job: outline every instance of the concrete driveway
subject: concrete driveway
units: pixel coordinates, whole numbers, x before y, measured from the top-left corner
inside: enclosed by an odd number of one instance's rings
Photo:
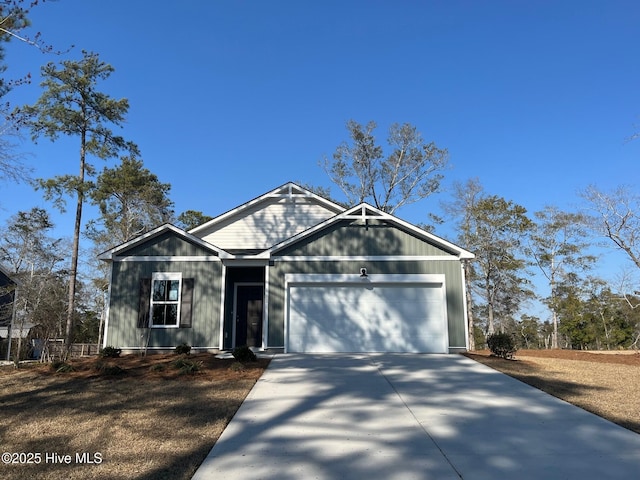
[[[198,479],[407,479],[546,479],[640,479],[640,436],[460,355],[411,355],[401,354],[307,355],[277,354],[193,478]]]

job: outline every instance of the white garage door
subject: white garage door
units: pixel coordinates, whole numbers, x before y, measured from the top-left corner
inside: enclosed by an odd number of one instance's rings
[[[366,279],[331,275],[289,275],[287,285],[287,352],[395,352],[448,353],[448,342],[444,282],[444,275],[371,276]]]

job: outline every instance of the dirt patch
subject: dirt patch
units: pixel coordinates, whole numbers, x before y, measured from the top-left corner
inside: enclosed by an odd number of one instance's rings
[[[18,464],[2,465],[2,479],[42,478],[93,479],[188,479],[193,475],[268,364],[269,358],[253,363],[240,364],[233,359],[219,359],[211,354],[196,354],[183,357],[170,354],[142,357],[131,355],[113,359],[81,359],[70,362],[73,372],[55,373],[49,365],[32,364],[16,370],[12,367],[0,368],[0,440],[3,452],[40,454],[27,464],[18,457]],[[180,359],[190,362],[195,368],[182,369],[174,363]]]
[[[490,356],[490,352],[482,351],[464,354],[470,358],[487,365],[548,393],[636,432],[640,433],[640,354],[600,354],[589,352],[565,350],[522,350],[517,352],[515,360],[507,360]]]

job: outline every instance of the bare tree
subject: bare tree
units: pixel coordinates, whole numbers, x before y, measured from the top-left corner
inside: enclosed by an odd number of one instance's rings
[[[443,205],[445,212],[458,220],[459,242],[465,248],[476,254],[475,260],[466,263],[466,272],[470,337],[472,336],[474,327],[470,298],[473,291],[484,304],[475,309],[486,315],[487,323],[486,334],[494,334],[496,327],[494,320],[498,318],[505,319],[513,315],[522,303],[531,296],[532,292],[527,288],[528,282],[524,276],[526,263],[518,254],[521,250],[522,240],[529,231],[531,224],[523,207],[498,196],[487,195],[477,179],[471,179],[465,185],[457,184],[455,188],[454,201]],[[504,332],[504,323],[500,320],[499,329]],[[470,338],[470,349],[474,339]]]
[[[20,134],[14,123],[10,120],[4,120],[0,125],[0,179],[4,182],[21,182],[29,179],[33,169],[24,164],[25,154],[16,151],[16,147],[20,139]],[[7,118],[7,117],[0,107],[0,116]]]
[[[537,220],[528,250],[536,265],[547,281],[550,289],[550,295],[547,302],[551,310],[553,330],[551,348],[558,348],[558,335],[557,286],[567,275],[577,271],[583,271],[590,267],[595,261],[595,257],[584,253],[589,244],[584,241],[585,236],[583,216],[575,213],[561,211],[555,207],[549,206],[534,214]]]
[[[592,231],[612,241],[615,246],[626,254],[636,267],[640,269],[640,195],[629,186],[621,186],[610,192],[605,192],[592,185],[585,190],[580,196],[587,201],[587,215],[584,222]]]
[[[4,45],[8,42],[14,40],[39,50],[43,53],[59,54],[64,52],[54,50],[53,46],[44,42],[40,31],[32,35],[28,33],[31,23],[28,17],[33,9],[46,0],[0,0],[0,74],[4,73],[7,69]],[[4,119],[0,125],[0,180],[7,182],[29,181],[32,169],[24,164],[25,155],[16,152],[17,143],[20,139],[19,130],[19,124],[20,118],[10,114],[10,103],[6,102],[0,106],[0,117]],[[20,76],[12,78],[5,78],[4,75],[0,75],[0,98],[5,96],[11,89],[17,86],[30,83],[31,79],[30,73],[26,72]]]
[[[388,138],[389,152],[386,156],[383,148],[377,144],[373,132],[377,126],[372,120],[364,126],[350,119],[347,125],[352,143],[344,142],[338,146],[331,159],[325,158],[323,166],[330,179],[342,190],[351,205],[370,199],[376,207],[389,213],[393,213],[404,205],[416,202],[438,191],[442,177],[441,171],[446,167],[448,160],[448,150],[438,148],[434,142],[426,143],[415,127],[407,123],[390,125]]]

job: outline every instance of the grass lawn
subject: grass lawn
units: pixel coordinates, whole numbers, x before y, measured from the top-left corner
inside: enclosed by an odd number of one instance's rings
[[[73,360],[74,372],[56,373],[47,365],[34,364],[15,370],[12,366],[0,368],[0,441],[2,452],[41,454],[17,459],[39,463],[0,465],[0,477],[6,480],[33,478],[64,479],[190,479],[269,362],[268,358],[242,365],[232,359],[218,359],[212,354],[196,354],[188,356],[200,369],[194,373],[182,373],[171,364],[179,356],[172,355],[126,356],[103,363],[99,371],[96,367],[97,358]]]
[[[517,352],[515,360],[506,360],[490,356],[489,351],[466,353],[467,356],[564,400],[640,434],[640,354],[636,352],[610,352],[592,353],[584,351],[566,350],[523,350]]]

